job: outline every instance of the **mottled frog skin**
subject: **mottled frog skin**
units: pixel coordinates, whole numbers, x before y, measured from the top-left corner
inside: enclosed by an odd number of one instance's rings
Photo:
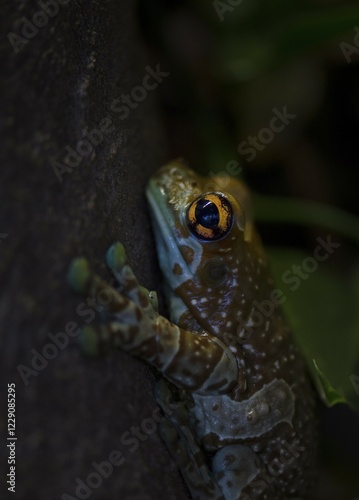
[[[87,351],[95,353],[116,348],[125,350],[153,365],[165,378],[157,385],[156,394],[159,405],[174,408],[161,428],[161,434],[179,467],[193,499],[235,500],[280,499],[312,499],[316,457],[316,439],[315,398],[303,359],[294,343],[289,329],[273,293],[274,287],[266,256],[252,222],[248,190],[238,180],[202,178],[178,159],[159,170],[149,183],[147,193],[170,313],[170,321],[158,313],[155,294],[140,286],[127,261],[123,247],[119,242],[112,246],[107,255],[107,262],[120,286],[116,290],[90,271],[84,258],[74,262],[70,274],[72,286],[82,293],[108,295],[107,316],[101,325],[83,328],[82,342]]]

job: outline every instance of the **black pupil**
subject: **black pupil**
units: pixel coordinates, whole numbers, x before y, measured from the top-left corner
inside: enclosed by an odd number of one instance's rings
[[[204,199],[202,199],[197,202],[197,205],[195,211],[195,217],[197,222],[206,228],[213,229],[217,227],[220,219],[219,212],[217,206],[211,201]]]

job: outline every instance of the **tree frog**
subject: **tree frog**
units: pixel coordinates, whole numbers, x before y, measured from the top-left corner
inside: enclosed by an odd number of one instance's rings
[[[176,160],[161,168],[150,180],[146,192],[152,219],[160,266],[163,272],[170,319],[158,314],[156,295],[140,285],[128,263],[124,248],[120,243],[114,244],[107,253],[107,263],[118,283],[119,287],[112,287],[90,271],[87,261],[81,258],[74,261],[70,270],[70,281],[77,291],[102,298],[107,304],[105,317],[101,325],[84,327],[82,334],[82,345],[87,352],[96,353],[118,348],[124,350],[154,366],[163,376],[156,388],[156,399],[164,407],[169,401],[175,409],[161,426],[160,432],[177,464],[193,499],[254,500],[311,499],[315,474],[317,432],[316,427],[316,401],[304,360],[294,342],[280,306],[280,299],[269,270],[268,260],[253,224],[249,194],[244,184],[234,179],[216,178],[212,180],[201,177],[181,160]]]

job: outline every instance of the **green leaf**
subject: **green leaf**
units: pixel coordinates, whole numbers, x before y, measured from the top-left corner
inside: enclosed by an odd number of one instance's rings
[[[322,399],[328,406],[332,406],[338,403],[345,403],[347,402],[345,398],[332,386],[324,374],[324,373],[319,370],[316,360],[313,359],[313,364],[317,374],[317,387]]]
[[[221,77],[229,83],[248,81],[269,70],[292,61],[306,53],[324,44],[331,43],[341,56],[340,41],[355,44],[354,39],[357,35],[353,28],[359,25],[359,5],[325,7],[320,9],[304,7],[300,4],[287,10],[282,8],[277,9],[273,8],[268,10],[267,18],[263,24],[263,8],[259,12],[254,11],[249,19],[239,16],[232,31],[224,31],[222,35],[220,50],[221,57],[220,72]],[[352,43],[349,37],[352,33]],[[339,37],[344,37],[341,41]]]
[[[277,197],[254,194],[254,203],[256,211],[256,220],[265,222],[295,223],[305,225],[315,225],[325,227],[351,239],[359,243],[359,218],[345,211],[332,206],[319,203],[286,197]]]
[[[345,401],[359,412],[359,267],[340,274],[334,270],[334,257],[330,256],[326,262],[319,262],[316,271],[305,272],[305,260],[314,255],[291,249],[271,249],[269,253],[277,287],[282,290],[286,298],[284,308],[294,332],[296,339],[306,358],[309,368],[325,402],[329,405]],[[300,266],[306,279],[300,279],[294,266]]]
[[[274,35],[277,45],[278,55],[282,58],[289,59],[304,51],[308,50],[315,46],[341,35],[345,35],[352,31],[354,40],[355,34],[354,27],[359,24],[359,9],[358,5],[348,5],[350,6],[331,7],[325,6],[325,8],[317,11],[313,10],[307,12],[299,13],[294,17],[288,18],[286,23],[280,23]]]

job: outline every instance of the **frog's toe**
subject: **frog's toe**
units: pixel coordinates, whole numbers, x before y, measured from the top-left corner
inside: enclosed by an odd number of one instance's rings
[[[116,319],[120,318],[120,320],[127,321],[123,313],[125,311],[126,318],[131,312],[131,322],[137,313],[136,305],[124,294],[119,292],[97,275],[90,271],[88,262],[85,258],[74,259],[70,267],[67,278],[70,285],[74,290],[81,294],[86,294],[90,297],[96,300],[99,306],[98,310],[102,317],[115,316]]]
[[[148,296],[148,298],[152,307],[153,311],[155,311],[157,314],[159,311],[159,307],[158,296],[156,292],[154,291],[149,291]]]
[[[128,262],[124,246],[121,243],[117,242],[110,247],[106,255],[106,260],[107,264],[111,270],[120,286],[119,289],[123,295],[142,308],[148,316],[153,317],[156,312],[157,312],[156,307],[158,308],[157,296],[153,293],[151,294],[145,287],[141,286]]]
[[[110,269],[114,272],[120,272],[125,264],[127,263],[127,258],[124,246],[121,242],[116,242],[109,248],[106,254],[106,262]]]
[[[77,342],[81,350],[87,355],[94,356],[107,353],[116,349],[121,345],[121,338],[129,338],[129,326],[127,325],[115,322],[97,325],[87,325],[83,327],[80,334],[77,338]]]
[[[178,449],[179,436],[178,432],[174,426],[165,421],[165,422],[160,423],[158,427],[160,435],[162,439],[166,444],[170,452],[175,455]]]
[[[136,290],[140,288],[138,281],[128,262],[124,246],[118,242],[111,246],[108,250],[106,254],[106,260],[107,264],[114,275],[116,279],[120,286],[121,292],[127,295],[129,295],[132,290]]]
[[[99,350],[100,341],[99,343],[100,335],[98,329],[89,325],[82,328],[80,335],[77,338],[77,342],[82,352],[83,352],[87,355],[92,356],[99,354],[100,348]]]
[[[90,278],[90,272],[89,265],[87,259],[83,258],[78,258],[73,260],[70,266],[67,277],[68,282],[73,289],[78,292],[81,293],[85,292]]]
[[[167,404],[172,401],[172,393],[169,387],[167,382],[163,379],[161,379],[156,382],[154,390],[155,397],[160,406],[163,408],[164,404]]]
[[[162,439],[165,443],[168,450],[176,462],[178,466],[182,469],[183,465],[190,463],[190,459],[187,448],[183,444],[180,432],[172,425],[166,421],[159,424],[158,428],[160,435]]]

